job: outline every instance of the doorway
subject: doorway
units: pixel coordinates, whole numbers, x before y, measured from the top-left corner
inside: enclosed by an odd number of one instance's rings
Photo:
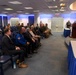
[[[64,19],[61,17],[53,17],[51,20],[51,28],[52,32],[62,32],[63,30],[63,25]]]

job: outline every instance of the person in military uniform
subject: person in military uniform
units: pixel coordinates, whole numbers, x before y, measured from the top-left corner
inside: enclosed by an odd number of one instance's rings
[[[15,43],[17,44],[15,45],[19,45],[18,46],[23,48],[25,52],[25,56],[28,57],[32,57],[28,54],[30,54],[30,42],[29,42],[24,38],[23,34],[24,30],[23,32],[23,28],[22,25],[19,29],[19,33],[17,34],[15,39],[16,39]]]

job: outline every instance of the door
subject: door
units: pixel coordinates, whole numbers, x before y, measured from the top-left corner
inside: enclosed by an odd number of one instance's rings
[[[52,32],[62,32],[63,30],[63,25],[64,19],[61,17],[53,17],[51,20],[51,28]]]

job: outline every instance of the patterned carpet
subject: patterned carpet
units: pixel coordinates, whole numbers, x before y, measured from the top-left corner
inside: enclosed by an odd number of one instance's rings
[[[63,38],[62,33],[58,32],[59,33],[53,33],[53,36],[50,36],[50,37],[46,39],[42,39],[41,41],[42,45],[38,50],[38,53],[33,55],[32,58],[26,59],[25,62],[30,66],[28,68],[24,68],[22,69],[17,67],[17,69],[15,69],[15,70],[10,67],[6,70],[5,71],[5,75],[68,75],[67,60],[67,54],[68,52],[66,47],[64,43],[64,36]]]

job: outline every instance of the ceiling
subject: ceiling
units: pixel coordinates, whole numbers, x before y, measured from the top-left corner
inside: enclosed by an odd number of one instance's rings
[[[0,13],[13,14],[15,13],[20,14],[26,14],[24,13],[28,14],[27,13],[31,14],[36,13],[57,13],[70,12],[71,11],[69,7],[71,3],[75,2],[73,1],[76,1],[76,0],[0,0]],[[14,4],[8,3],[11,1],[15,1],[15,3],[18,1],[22,3],[19,4]],[[61,9],[60,3],[65,3],[65,6],[62,7],[62,10],[66,10],[64,11],[59,10]],[[14,10],[8,10],[10,11],[5,10],[5,8],[11,8]],[[31,7],[34,9],[25,9],[25,7]],[[50,7],[51,8],[48,7],[49,5]],[[52,8],[53,7],[55,8]]]

